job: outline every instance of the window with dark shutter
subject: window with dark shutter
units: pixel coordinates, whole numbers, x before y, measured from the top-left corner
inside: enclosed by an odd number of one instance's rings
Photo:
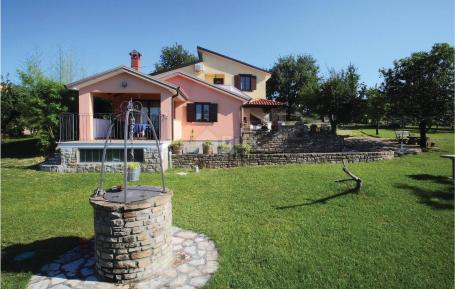
[[[239,85],[238,89],[242,90],[243,91],[252,91],[256,89],[256,76],[249,74],[240,74],[239,77]]]
[[[240,75],[235,75],[234,78],[234,86],[238,89],[240,89]]]
[[[191,104],[193,108],[192,109],[192,113],[193,117],[191,121],[192,122],[217,122],[217,116],[218,112],[216,103],[193,103],[195,104]],[[190,113],[188,109],[186,114]]]
[[[217,108],[217,103],[211,103],[210,106],[210,122],[217,122],[218,109]]]
[[[188,103],[187,106],[187,122],[194,122],[195,120],[195,104],[191,103]]]
[[[251,88],[252,92],[254,90],[256,90],[256,84],[257,80],[256,76],[252,75],[251,78]]]

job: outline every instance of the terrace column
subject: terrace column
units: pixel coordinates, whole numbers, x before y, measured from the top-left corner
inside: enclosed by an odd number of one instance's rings
[[[160,128],[160,139],[163,140],[171,140],[172,130],[171,126],[172,126],[173,121],[172,116],[172,100],[173,102],[172,95],[169,93],[162,93],[160,99],[161,99],[160,104],[161,119]]]
[[[89,141],[94,140],[93,133],[93,95],[89,92],[83,92],[82,89],[79,93],[79,141]]]

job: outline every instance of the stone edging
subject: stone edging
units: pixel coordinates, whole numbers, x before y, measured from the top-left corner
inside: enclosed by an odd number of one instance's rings
[[[172,165],[177,168],[182,167],[189,167],[197,165],[201,168],[223,168],[243,166],[271,165],[294,164],[319,163],[340,163],[345,159],[349,162],[365,162],[394,159],[394,151],[380,151],[378,152],[347,152],[325,153],[287,153],[265,154],[250,154],[245,156],[237,155],[220,154],[214,155],[198,155],[194,154],[176,155],[172,155]]]

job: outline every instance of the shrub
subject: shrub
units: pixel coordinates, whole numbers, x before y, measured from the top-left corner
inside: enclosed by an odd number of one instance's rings
[[[203,143],[203,147],[208,147],[212,146],[212,142],[210,141],[206,141]]]
[[[129,162],[127,166],[128,168],[129,169],[134,170],[140,168],[140,163],[138,162],[130,162],[130,164]]]
[[[217,147],[218,153],[227,152],[229,149],[230,148],[229,145],[228,145],[224,143],[220,143]]]
[[[176,141],[172,141],[171,146],[170,144],[171,148],[179,148],[183,146],[183,141],[179,140],[174,140]]]
[[[242,143],[244,144],[236,144],[234,147],[235,152],[238,154],[242,155],[246,155],[250,153],[252,149],[251,145],[246,143]]]

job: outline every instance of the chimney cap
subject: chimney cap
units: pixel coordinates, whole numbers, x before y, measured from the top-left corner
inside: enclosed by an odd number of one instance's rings
[[[136,56],[136,55],[140,57],[142,54],[138,51],[134,49],[128,54],[131,56]]]

